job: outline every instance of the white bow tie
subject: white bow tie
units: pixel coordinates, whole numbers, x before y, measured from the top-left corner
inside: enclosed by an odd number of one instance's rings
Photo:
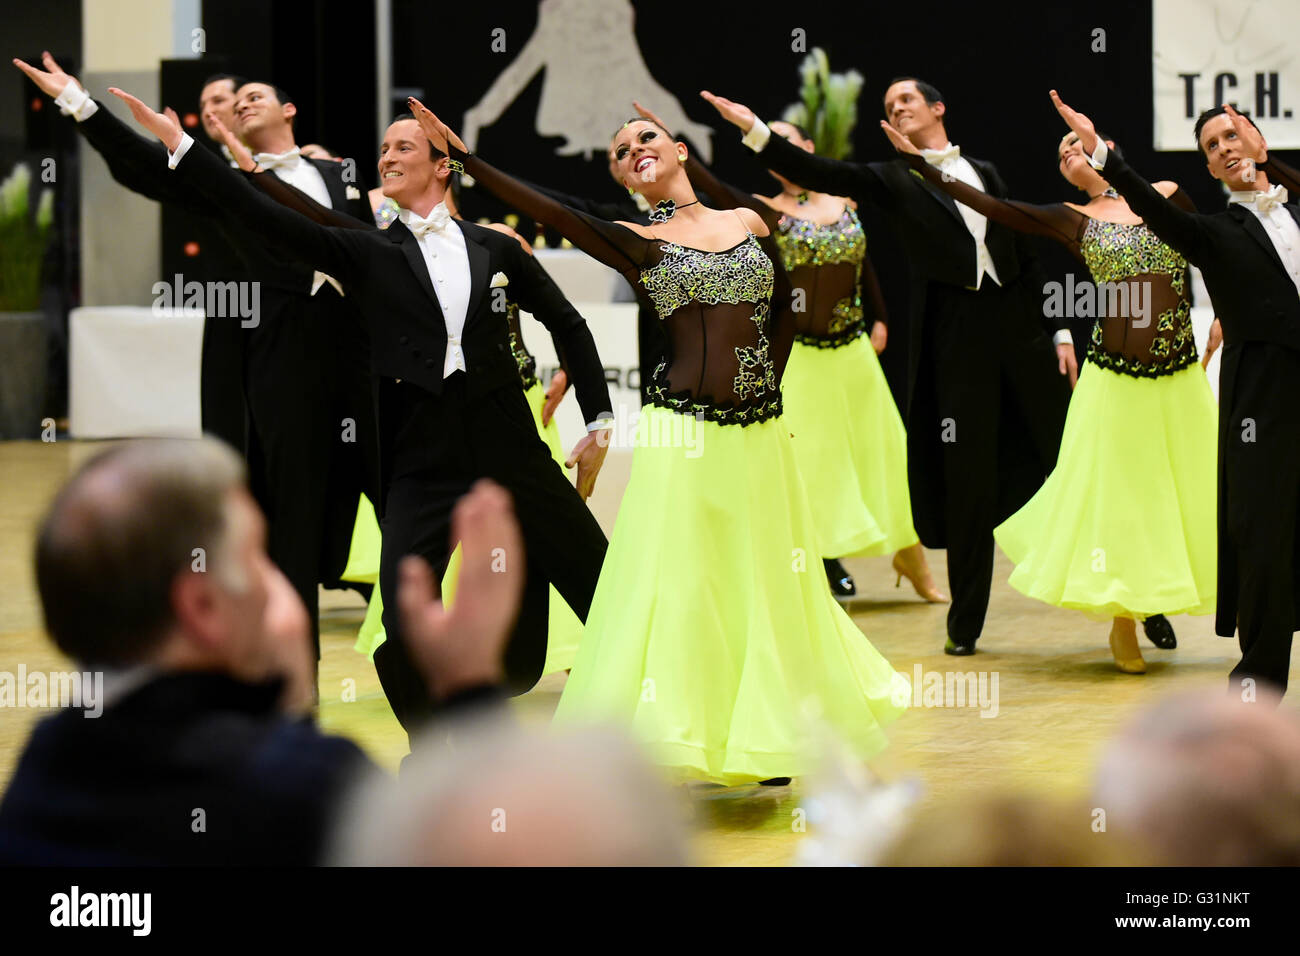
[[[444,203],[438,203],[427,218],[411,213],[402,217],[402,221],[417,239],[422,238],[429,232],[441,232],[451,221],[451,217]]]
[[[281,154],[258,153],[254,155],[254,160],[268,170],[273,170],[279,168],[290,171],[296,168],[301,161],[299,148],[296,146]]]
[[[921,154],[927,163],[936,166],[942,166],[953,160],[960,158],[960,147],[950,144],[946,148],[937,150],[933,149],[922,149]]]
[[[1244,190],[1230,192],[1229,202],[1244,205],[1253,205],[1260,214],[1268,214],[1273,207],[1286,203],[1288,199],[1288,191],[1280,184],[1275,184],[1272,188],[1266,191]]]

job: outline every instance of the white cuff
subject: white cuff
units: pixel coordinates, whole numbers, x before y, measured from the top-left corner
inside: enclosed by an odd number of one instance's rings
[[[1053,335],[1053,344],[1058,345],[1067,344],[1073,346],[1073,340],[1071,330],[1062,328]]]
[[[54,102],[63,115],[71,115],[77,122],[81,122],[93,115],[98,109],[98,105],[74,79],[70,79],[68,83],[60,94],[55,98]]]
[[[1108,157],[1108,149],[1105,142],[1098,135],[1097,144],[1092,155],[1089,159],[1090,164],[1098,171],[1102,170]]]
[[[615,423],[613,417],[602,417],[586,425],[588,433],[599,430],[612,428]]]
[[[761,119],[755,118],[755,122],[742,139],[742,143],[755,152],[760,152],[768,143],[771,133],[770,129]]]
[[[168,165],[170,169],[175,169],[176,167],[194,143],[193,138],[187,133],[183,133],[182,140],[174,152],[169,152],[168,157]]]

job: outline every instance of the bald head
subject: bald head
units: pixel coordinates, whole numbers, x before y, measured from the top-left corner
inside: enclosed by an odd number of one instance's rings
[[[356,865],[438,865],[647,866],[680,865],[686,862],[685,835],[679,809],[665,786],[634,745],[619,733],[592,730],[540,736],[506,724],[474,727],[456,741],[454,750],[417,750],[404,766],[400,786],[383,781],[355,800],[353,811],[340,825],[341,862]]]
[[[243,489],[244,466],[236,454],[218,441],[142,440],[112,446],[80,467],[57,494],[38,527],[35,556],[36,574],[47,630],[62,651],[78,661],[109,666],[127,666],[146,658],[174,622],[171,594],[175,578],[200,566],[215,575],[233,571],[224,560],[229,533],[231,496]]]
[[[1142,712],[1108,745],[1099,764],[1093,799],[1117,824],[1145,836],[1174,865],[1300,865],[1300,723],[1294,713],[1278,708],[1278,698],[1264,691],[1254,704],[1216,691],[1172,697]]]

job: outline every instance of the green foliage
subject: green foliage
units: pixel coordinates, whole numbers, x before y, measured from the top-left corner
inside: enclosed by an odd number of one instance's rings
[[[817,154],[837,159],[848,159],[852,153],[852,135],[857,119],[857,102],[864,78],[855,69],[844,73],[831,73],[828,58],[824,50],[818,47],[811,51],[800,66],[801,83],[800,101],[786,107],[781,120],[801,126],[811,134]]]
[[[29,194],[32,176],[26,164],[20,162],[0,185],[0,311],[31,311],[39,307],[41,271],[53,216],[53,190],[48,187],[43,188],[33,216],[30,210]]]

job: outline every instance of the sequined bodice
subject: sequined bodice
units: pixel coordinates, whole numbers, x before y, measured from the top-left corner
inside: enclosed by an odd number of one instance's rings
[[[848,205],[835,223],[825,224],[783,215],[777,224],[774,237],[793,285],[803,291],[805,308],[810,312],[808,327],[796,336],[798,342],[820,348],[835,348],[848,344],[867,331],[861,299],[861,269],[866,256],[866,235],[854,211]]]
[[[392,198],[385,197],[382,203],[374,212],[374,217],[376,225],[382,229],[387,228],[391,223],[399,218],[400,207]]]
[[[641,269],[640,280],[668,334],[669,356],[660,362],[646,391],[653,404],[727,424],[749,424],[781,414],[780,394],[774,365],[769,356],[770,313],[774,282],[774,265],[753,234],[727,251],[704,251],[665,241],[658,246],[659,258]]]
[[[1118,224],[1090,218],[1079,241],[1080,251],[1098,289],[1097,300],[1107,299],[1109,303],[1122,302],[1116,294],[1147,295],[1148,314],[1140,314],[1131,302],[1126,314],[1095,320],[1087,357],[1097,365],[1140,378],[1174,373],[1198,361],[1190,316],[1186,259],[1157,237],[1145,224]],[[1112,284],[1103,294],[1101,284]]]
[[[803,266],[819,266],[840,263],[860,264],[866,255],[866,238],[865,233],[854,211],[847,205],[840,218],[832,224],[821,224],[785,215],[779,221],[774,238],[781,252],[784,265],[788,271]]]
[[[539,382],[536,373],[536,359],[527,349],[523,339],[519,317],[520,311],[517,303],[506,301],[506,312],[511,353],[516,362],[522,386],[526,390]]]

